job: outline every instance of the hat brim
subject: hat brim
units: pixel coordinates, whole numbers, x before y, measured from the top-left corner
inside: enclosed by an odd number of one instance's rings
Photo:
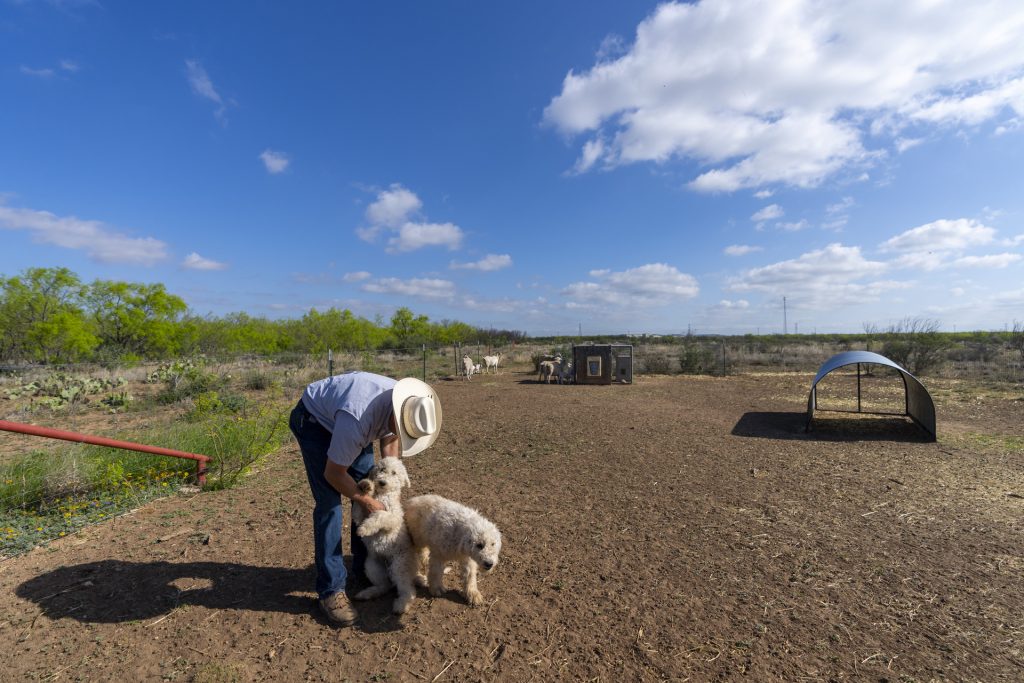
[[[434,389],[419,379],[408,377],[398,381],[393,388],[392,403],[398,432],[401,442],[403,457],[411,456],[421,452],[433,444],[439,435],[442,423],[442,411],[440,401]],[[402,418],[402,407],[406,400],[412,396],[423,397],[428,397],[434,402],[436,428],[431,434],[419,438],[411,436],[406,430]]]

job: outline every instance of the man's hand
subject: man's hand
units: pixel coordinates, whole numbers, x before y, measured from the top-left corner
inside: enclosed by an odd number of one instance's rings
[[[381,502],[371,497],[364,494],[357,495],[351,499],[362,506],[368,515],[372,514],[373,512],[382,511],[387,509]]]

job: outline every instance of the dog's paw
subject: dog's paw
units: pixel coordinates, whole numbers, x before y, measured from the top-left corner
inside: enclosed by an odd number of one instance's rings
[[[438,597],[444,596],[446,592],[443,586],[429,586],[429,591],[433,596]]]
[[[483,604],[484,600],[482,593],[478,590],[473,590],[471,591],[467,591],[466,596],[467,601],[470,605],[474,606],[478,606]]]
[[[357,593],[354,597],[355,600],[369,600],[377,597],[383,594],[387,590],[377,586],[371,586]]]

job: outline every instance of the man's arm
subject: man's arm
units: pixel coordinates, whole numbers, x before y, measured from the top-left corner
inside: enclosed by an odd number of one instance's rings
[[[348,472],[347,468],[328,460],[325,468],[324,475],[328,482],[342,495],[363,506],[368,513],[386,509],[383,504],[362,492],[356,482]]]
[[[392,434],[392,435],[384,437],[379,440],[382,457],[401,457],[401,444],[399,436],[396,434]]]

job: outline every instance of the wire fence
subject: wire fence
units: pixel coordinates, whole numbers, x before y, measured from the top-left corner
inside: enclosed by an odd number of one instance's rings
[[[557,355],[571,359],[572,341],[557,343],[525,343],[500,346],[472,343],[381,349],[330,349],[320,354],[284,353],[271,356],[247,355],[200,357],[196,361],[218,372],[272,372],[286,369],[288,377],[316,378],[353,370],[369,371],[396,377],[415,376],[427,381],[464,376],[463,358],[467,356],[484,373],[489,372],[483,356],[499,356],[497,372],[536,372],[539,360]],[[705,374],[719,376],[749,372],[815,372],[825,360],[838,353],[851,350],[871,350],[887,355],[884,347],[808,338],[758,339],[699,337],[668,341],[653,339],[633,343],[633,373],[639,375]],[[1019,382],[1024,380],[1024,354],[1007,345],[959,340],[943,348],[923,374],[938,377]],[[0,386],[56,372],[101,377],[123,377],[129,380],[141,380],[159,366],[174,362],[153,360],[128,363],[83,363],[54,365],[0,364]],[[602,340],[579,340],[580,344],[602,343]]]

